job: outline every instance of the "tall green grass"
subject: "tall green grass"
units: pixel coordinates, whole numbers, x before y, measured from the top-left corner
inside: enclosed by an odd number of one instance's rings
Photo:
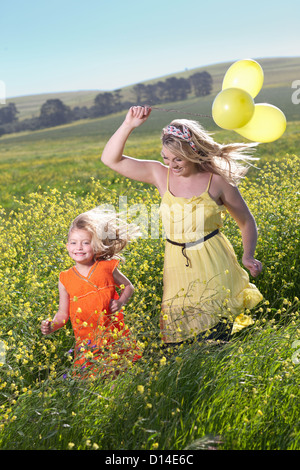
[[[23,393],[14,407],[10,424],[6,425],[1,437],[1,449],[72,449],[133,450],[161,449],[174,450],[212,448],[234,450],[299,450],[300,443],[299,424],[299,368],[291,360],[292,355],[291,340],[296,334],[296,327],[291,325],[285,327],[264,325],[223,347],[196,344],[183,348],[164,365],[160,365],[160,357],[157,352],[153,357],[148,356],[143,369],[138,373],[128,373],[116,379],[115,388],[111,391],[111,384],[98,381],[88,384],[60,378],[49,381],[29,394]]]

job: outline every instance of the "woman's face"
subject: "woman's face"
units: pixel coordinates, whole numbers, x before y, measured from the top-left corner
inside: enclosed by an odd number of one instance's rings
[[[195,163],[183,158],[178,157],[172,154],[172,152],[165,146],[163,146],[162,150],[161,155],[165,164],[169,166],[170,169],[175,176],[188,176],[193,173],[194,173],[197,167]]]

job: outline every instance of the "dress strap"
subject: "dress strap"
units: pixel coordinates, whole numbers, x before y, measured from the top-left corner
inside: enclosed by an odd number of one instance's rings
[[[167,189],[169,192],[169,168],[168,166],[167,179]]]
[[[210,175],[210,176],[208,184],[206,191],[207,193],[209,190],[213,174],[212,172]],[[169,192],[169,168],[168,166],[167,177],[167,189]]]
[[[213,174],[214,173],[211,173],[208,184],[206,191],[207,193],[209,190],[210,186]]]

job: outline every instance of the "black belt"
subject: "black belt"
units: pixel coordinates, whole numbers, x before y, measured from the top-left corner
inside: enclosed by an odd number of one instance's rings
[[[183,256],[187,259],[187,263],[186,265],[188,268],[189,264],[189,259],[187,255],[186,254],[186,248],[189,248],[194,246],[200,243],[202,243],[219,233],[219,229],[217,229],[215,230],[207,235],[206,235],[200,239],[197,240],[193,242],[189,242],[183,243],[173,241],[167,238],[166,237],[167,242],[177,246],[181,246],[182,248],[182,252]]]

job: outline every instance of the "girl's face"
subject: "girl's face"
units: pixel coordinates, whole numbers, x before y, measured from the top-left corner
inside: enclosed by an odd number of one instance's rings
[[[165,164],[168,165],[173,174],[177,176],[188,176],[192,173],[194,173],[196,168],[196,164],[186,159],[178,157],[172,154],[170,150],[167,147],[163,146],[161,154]]]
[[[94,252],[92,246],[92,238],[91,234],[87,230],[81,229],[75,229],[70,232],[67,245],[67,249],[70,257],[78,264],[82,264],[86,265],[93,264],[94,260]]]

